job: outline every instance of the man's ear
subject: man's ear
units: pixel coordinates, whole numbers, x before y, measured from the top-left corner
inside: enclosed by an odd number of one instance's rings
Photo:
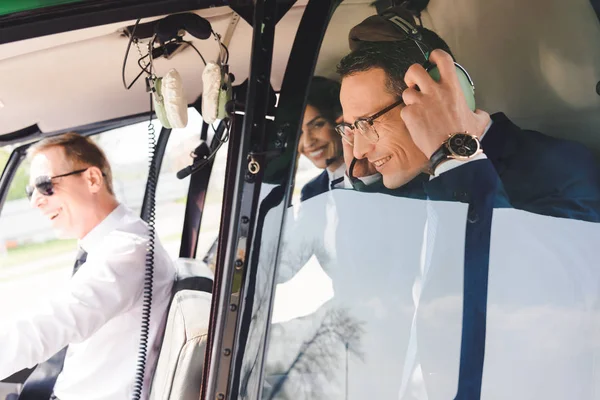
[[[87,183],[89,188],[92,193],[98,193],[104,185],[104,178],[102,172],[98,167],[93,166],[88,168],[87,173]]]

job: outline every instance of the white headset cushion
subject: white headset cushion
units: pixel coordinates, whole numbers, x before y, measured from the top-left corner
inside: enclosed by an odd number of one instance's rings
[[[171,69],[162,79],[162,84],[161,89],[164,102],[165,111],[172,128],[184,128],[187,124],[188,120],[187,103],[184,93],[180,75],[175,69]]]
[[[222,74],[220,66],[214,62],[208,62],[203,71],[202,76],[203,91],[202,98],[202,116],[205,122],[212,124],[218,117],[218,110],[220,90]]]

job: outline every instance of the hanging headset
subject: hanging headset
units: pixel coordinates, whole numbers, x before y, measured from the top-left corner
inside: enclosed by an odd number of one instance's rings
[[[205,68],[202,75],[203,88],[201,109],[203,118],[207,123],[211,124],[218,119],[225,119],[228,115],[226,105],[232,98],[232,76],[229,72],[228,64],[229,54],[226,46],[220,40],[219,36],[215,35],[218,42],[221,47],[217,61],[208,63]]]
[[[148,52],[143,56],[139,46],[139,39],[134,36],[139,23],[138,19],[131,33],[122,71],[123,83],[126,89],[130,89],[143,73],[147,74],[146,81],[147,91],[152,92],[152,101],[157,117],[163,126],[169,128],[182,128],[186,126],[188,118],[187,109],[187,103],[183,88],[181,77],[175,69],[171,69],[164,77],[155,76],[153,60],[157,57],[170,55],[179,50],[184,43],[193,48],[202,60],[205,66],[203,73],[203,87],[211,90],[203,89],[203,108],[209,109],[209,119],[204,120],[210,123],[218,118],[223,120],[227,115],[225,104],[232,98],[232,90],[231,86],[232,78],[228,71],[228,61],[229,55],[227,47],[222,43],[218,34],[213,31],[209,22],[205,19],[193,13],[182,13],[168,16],[156,23],[153,35],[148,44]],[[219,56],[217,62],[207,64],[204,58],[192,42],[183,40],[186,31],[198,39],[204,40],[213,35],[219,46]],[[124,74],[127,58],[132,41],[136,44],[140,57],[138,64],[142,70],[130,85],[126,84]],[[155,41],[161,46],[155,48]],[[149,62],[144,61],[148,58]]]
[[[395,27],[405,33],[408,39],[413,41],[417,46],[425,59],[423,66],[431,77],[438,83],[440,79],[440,73],[438,67],[429,61],[429,51],[425,51],[423,47],[429,47],[423,42],[421,33],[417,28],[394,12],[390,10],[379,14]],[[465,69],[459,64],[454,62],[459,82],[468,105],[471,111],[475,111],[476,107],[475,98],[475,89],[473,81]]]
[[[181,78],[176,69],[171,69],[164,77],[160,78],[152,74],[149,78],[149,84],[152,95],[153,102],[157,117],[163,126],[167,128],[184,128],[187,124],[188,120],[187,103],[184,93]]]

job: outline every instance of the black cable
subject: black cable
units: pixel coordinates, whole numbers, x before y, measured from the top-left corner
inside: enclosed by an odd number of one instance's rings
[[[225,61],[224,59],[224,64],[228,64],[229,60],[229,51],[227,47],[227,46],[224,45],[221,40],[221,36],[218,34],[213,30],[211,32],[221,47],[225,50],[226,54]],[[219,52],[220,54],[220,49]]]
[[[184,41],[182,42],[186,43],[192,47],[200,57],[206,67],[207,64],[204,58],[197,48],[195,47],[191,41]]]
[[[141,73],[137,76],[135,80],[129,86],[126,84],[125,73],[126,65],[130,49],[134,36],[137,27],[141,19],[137,19],[137,20],[131,32],[126,51],[122,67],[122,81],[124,86],[126,90],[129,90],[137,80],[141,74]]]
[[[149,156],[150,161],[148,179],[148,192],[147,201],[148,217],[146,222],[148,226],[148,245],[146,255],[142,311],[142,318],[140,340],[133,396],[133,400],[140,400],[142,394],[147,356],[148,341],[149,337],[152,301],[154,266],[155,236],[155,221],[156,191],[158,179],[157,172],[154,161],[156,148],[156,139],[154,127],[152,120],[152,113],[153,109],[152,94],[150,94],[150,120],[148,126]]]
[[[150,56],[147,54],[138,59],[138,65],[142,70],[142,71],[138,76],[136,79],[137,80],[141,74],[143,72],[146,72],[147,74],[151,74],[151,71],[147,70],[147,66],[145,66],[141,64],[144,59]]]
[[[127,89],[128,90],[136,83],[134,82],[138,82],[137,81],[145,71],[146,70],[142,70],[136,77]]]
[[[229,125],[225,124],[226,135],[222,138],[217,138],[218,143],[215,149],[211,151],[211,153],[205,157],[199,160],[195,161],[190,165],[177,172],[176,176],[179,179],[183,179],[190,175],[194,174],[204,168],[216,155],[221,146],[229,140]],[[218,133],[213,128],[215,135]]]
[[[228,64],[229,60],[229,52],[228,47],[219,40],[219,44],[223,47],[226,53],[225,65],[226,64]]]

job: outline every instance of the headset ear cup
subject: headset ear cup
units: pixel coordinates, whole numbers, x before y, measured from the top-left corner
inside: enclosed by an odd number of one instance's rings
[[[231,79],[229,73],[223,71],[219,94],[217,112],[217,119],[225,119],[228,115],[226,108],[227,103],[232,99],[232,88]]]
[[[476,107],[475,94],[475,89],[473,84],[470,78],[467,74],[465,70],[461,67],[457,65],[456,67],[458,79],[462,89],[464,95],[468,105],[471,111],[475,111]]]
[[[203,71],[202,76],[203,89],[202,98],[202,116],[205,122],[211,124],[219,118],[219,100],[221,92],[221,88],[223,75],[220,66],[214,62],[208,62]]]
[[[180,75],[175,69],[171,69],[162,79],[161,88],[165,111],[169,122],[172,128],[184,128],[188,123],[187,102],[184,93]]]
[[[171,128],[171,126],[166,113],[164,105],[164,100],[162,96],[162,90],[161,86],[162,82],[162,78],[157,78],[155,85],[155,90],[152,94],[154,108],[158,119],[164,128]]]
[[[472,83],[470,78],[462,67],[455,63],[455,66],[459,82],[468,105],[471,110],[475,112],[476,106],[474,91],[474,87]],[[438,83],[440,79],[440,75],[439,70],[436,65],[431,64],[431,66],[427,70],[428,74]]]

